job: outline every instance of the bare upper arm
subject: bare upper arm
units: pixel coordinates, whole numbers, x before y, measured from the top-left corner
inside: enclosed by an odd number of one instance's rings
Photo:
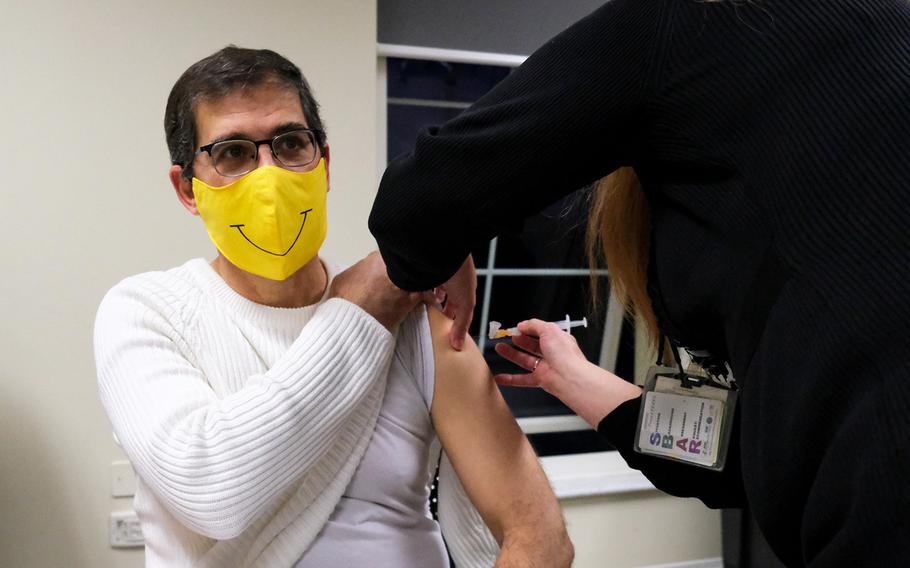
[[[427,309],[433,341],[436,378],[431,410],[434,427],[468,495],[498,541],[502,542],[504,534],[517,525],[529,522],[542,523],[545,528],[548,522],[562,526],[561,514],[547,479],[538,462],[537,457],[506,404],[477,346],[468,338],[461,353],[450,348],[448,333],[452,322],[436,310]]]

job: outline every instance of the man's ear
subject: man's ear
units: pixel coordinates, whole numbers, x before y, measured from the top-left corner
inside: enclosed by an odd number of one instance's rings
[[[193,215],[199,216],[195,201],[195,197],[192,188],[192,181],[183,175],[183,167],[175,164],[170,167],[168,174],[170,180],[174,188],[178,198],[182,205]]]
[[[330,176],[330,167],[329,169],[330,161],[330,149],[327,143],[323,150],[323,157],[325,161],[325,166],[327,182],[327,193],[331,189]]]

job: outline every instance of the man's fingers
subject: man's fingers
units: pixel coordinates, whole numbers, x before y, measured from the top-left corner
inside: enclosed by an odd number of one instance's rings
[[[454,326],[450,332],[450,346],[457,351],[461,351],[464,346],[465,334],[457,332]]]
[[[494,376],[494,380],[500,385],[504,386],[525,387],[540,387],[540,383],[538,379],[531,374],[499,374]]]
[[[441,311],[443,310],[442,306],[441,306],[437,296],[433,291],[429,291],[421,293],[421,301],[428,306],[432,307]]]
[[[458,351],[462,350],[470,322],[463,319],[459,319],[459,314],[456,314],[453,326],[450,332],[450,343],[454,349]]]
[[[454,323],[450,333],[450,342],[455,349],[460,351],[462,349],[465,337],[468,332],[473,316],[473,309],[467,309],[463,306],[454,306],[455,314]]]
[[[454,321],[449,337],[450,344],[456,350],[460,351],[463,347],[465,338],[473,318],[473,310],[476,299],[476,272],[474,268],[472,256],[468,255],[462,265],[450,279],[436,288],[437,299],[444,293],[446,298],[442,301],[444,314]]]
[[[449,301],[443,305],[442,310],[443,312],[448,318],[453,320],[456,319],[457,312],[455,304]]]

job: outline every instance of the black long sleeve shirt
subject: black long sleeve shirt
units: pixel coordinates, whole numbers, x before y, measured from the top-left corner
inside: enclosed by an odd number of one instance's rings
[[[679,0],[613,0],[542,47],[505,80],[458,118],[420,135],[414,152],[391,163],[384,176],[369,223],[395,283],[410,290],[427,289],[448,279],[475,245],[501,232],[517,230],[525,217],[622,166],[634,166],[651,205],[653,226],[649,287],[662,330],[684,345],[728,357],[741,388],[736,458],[724,474],[714,474],[631,452],[637,400],[625,404],[604,420],[598,429],[660,488],[722,506],[748,501],[771,547],[788,566],[888,566],[905,564],[910,556],[910,233],[910,5],[904,0],[764,0],[751,2]]]

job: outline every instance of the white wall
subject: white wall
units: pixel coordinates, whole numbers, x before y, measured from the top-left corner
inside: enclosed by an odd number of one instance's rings
[[[568,530],[576,551],[575,568],[619,568],[664,565],[710,559],[714,561],[706,564],[720,566],[721,549],[719,512],[707,509],[701,502],[694,499],[678,499],[653,490],[644,492],[561,500]]]
[[[274,0],[246,1],[226,0],[133,2],[103,1],[5,2],[0,5],[0,219],[4,241],[0,246],[0,557],[0,566],[21,568],[142,566],[142,551],[112,551],[107,544],[109,511],[129,508],[131,500],[110,498],[109,464],[121,458],[97,396],[91,336],[94,313],[103,293],[123,276],[146,270],[171,267],[193,256],[212,256],[213,249],[199,220],[186,214],[175,198],[165,174],[169,166],[162,125],[166,96],[185,67],[231,42],[244,47],[270,47],[300,65],[322,105],[332,150],[332,183],[328,254],[351,261],[372,247],[365,222],[375,188],[375,70],[376,0]]]

